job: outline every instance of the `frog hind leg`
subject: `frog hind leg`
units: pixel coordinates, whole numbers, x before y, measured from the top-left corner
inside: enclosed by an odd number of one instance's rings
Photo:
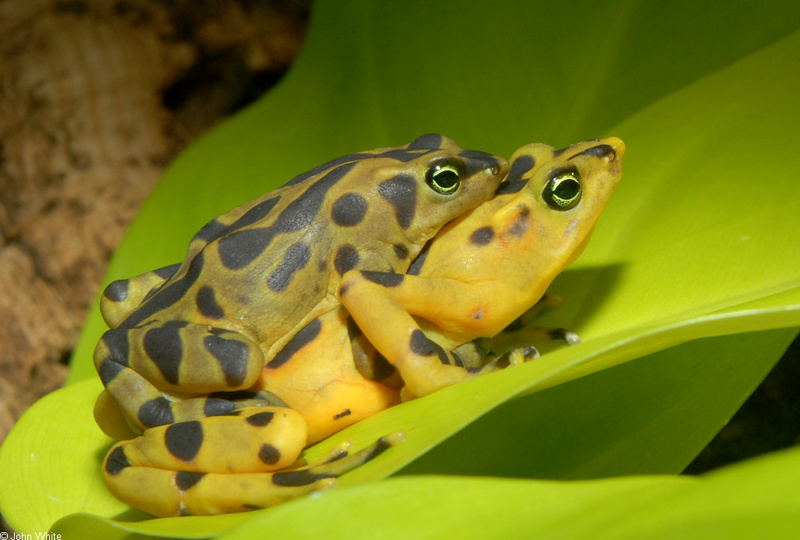
[[[174,424],[146,430],[140,438],[115,444],[108,453],[103,468],[103,478],[110,491],[123,502],[158,516],[203,515],[242,511],[266,507],[335,485],[337,477],[367,462],[403,439],[402,432],[394,433],[353,454],[348,454],[349,443],[339,445],[317,463],[301,467],[293,466],[305,444],[306,427],[301,415],[290,409],[272,408],[245,409],[236,410],[232,415]]]
[[[155,290],[175,274],[182,263],[177,263],[127,279],[117,280],[111,283],[105,288],[100,301],[100,308],[103,318],[110,328],[115,328],[129,315]]]
[[[94,351],[94,363],[107,392],[111,395],[131,422],[141,429],[173,423],[187,415],[176,414],[176,408],[194,407],[168,398],[163,393],[171,391],[184,394],[203,394],[247,389],[257,380],[265,364],[263,353],[256,343],[244,336],[235,332],[177,321],[170,321],[138,328],[119,328],[106,331]],[[223,402],[228,400],[206,401],[217,408],[217,412],[211,411],[203,416],[211,416],[228,412],[237,407]]]

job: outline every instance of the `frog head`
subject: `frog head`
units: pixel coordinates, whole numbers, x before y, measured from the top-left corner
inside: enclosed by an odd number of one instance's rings
[[[441,135],[425,135],[402,147],[378,154],[384,159],[362,162],[365,170],[360,173],[374,178],[377,191],[375,195],[390,203],[396,221],[411,244],[423,245],[444,224],[492,197],[508,170],[508,162],[502,157],[478,151],[461,149],[453,140]]]
[[[559,150],[544,144],[536,143],[523,146],[512,155],[509,175],[497,193],[518,193],[493,219],[511,222],[504,217],[518,207],[530,207],[531,218],[530,222],[539,265],[554,277],[570,264],[581,254],[593,231],[596,223],[621,178],[625,144],[617,137],[577,143]]]

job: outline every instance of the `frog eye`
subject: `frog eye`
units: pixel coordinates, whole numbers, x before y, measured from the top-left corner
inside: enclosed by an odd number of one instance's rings
[[[582,192],[581,184],[579,176],[576,172],[569,172],[551,178],[546,185],[543,192],[543,198],[549,207],[558,210],[567,210],[573,208],[580,200]]]
[[[441,194],[448,195],[457,191],[460,186],[463,175],[463,166],[458,161],[446,161],[433,164],[428,170],[426,174],[426,182],[433,190]]]

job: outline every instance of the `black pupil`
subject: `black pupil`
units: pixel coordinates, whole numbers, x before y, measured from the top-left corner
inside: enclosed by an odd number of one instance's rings
[[[561,199],[566,200],[570,200],[574,198],[579,193],[580,189],[580,185],[577,181],[570,179],[561,182],[557,185],[554,191],[554,195]]]
[[[436,172],[433,176],[434,180],[438,186],[444,189],[448,189],[453,187],[457,183],[458,179],[458,175],[454,171],[447,169]]]

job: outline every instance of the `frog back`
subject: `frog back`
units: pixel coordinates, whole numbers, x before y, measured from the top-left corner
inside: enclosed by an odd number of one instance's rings
[[[403,273],[425,243],[448,221],[491,197],[506,172],[506,160],[486,153],[462,150],[450,138],[428,134],[403,147],[373,150],[344,156],[298,176],[280,188],[209,222],[190,242],[187,257],[174,274],[122,323],[130,327],[149,319],[174,318],[245,333],[271,355],[309,322],[339,305],[335,292],[341,276],[350,269],[366,269],[390,273]]]

